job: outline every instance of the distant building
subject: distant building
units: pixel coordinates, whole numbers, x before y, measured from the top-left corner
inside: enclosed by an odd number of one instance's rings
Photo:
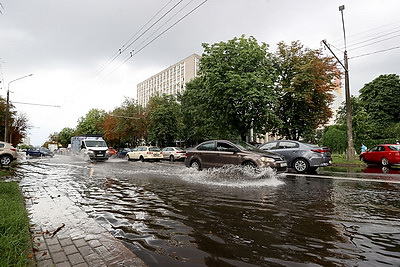
[[[197,76],[199,66],[199,62],[200,56],[196,54],[192,54],[192,55],[176,63],[164,70],[149,78],[142,82],[137,85],[137,96],[138,104],[144,107],[148,104],[150,98],[156,95],[176,95],[183,92],[186,87],[186,83],[192,79]]]

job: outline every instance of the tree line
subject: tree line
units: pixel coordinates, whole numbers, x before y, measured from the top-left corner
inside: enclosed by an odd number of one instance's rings
[[[275,52],[269,52],[269,45],[258,42],[255,38],[243,36],[212,44],[202,44],[204,50],[199,65],[198,76],[187,83],[185,91],[178,96],[164,95],[157,95],[150,99],[146,107],[139,106],[135,100],[128,98],[118,107],[111,111],[93,109],[79,119],[75,129],[67,128],[51,135],[50,139],[59,142],[65,147],[70,143],[70,136],[84,134],[102,134],[110,146],[119,147],[132,147],[141,143],[156,144],[161,147],[183,143],[186,147],[210,139],[237,139],[248,140],[269,133],[286,139],[301,140],[330,146],[334,151],[340,152],[346,147],[345,108],[341,104],[335,124],[320,130],[333,115],[331,107],[334,99],[334,91],[342,74],[335,60],[331,57],[324,55],[320,49],[305,48],[298,40],[289,44],[280,41]],[[369,139],[394,137],[392,129],[399,129],[399,112],[394,102],[390,102],[398,99],[400,91],[398,74],[381,76],[361,89],[359,97],[352,97],[355,144]]]

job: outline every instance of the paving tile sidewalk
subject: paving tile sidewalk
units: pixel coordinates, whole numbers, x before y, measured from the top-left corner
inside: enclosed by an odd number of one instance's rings
[[[30,214],[31,218],[34,248],[36,252],[35,255],[37,266],[75,266],[79,267],[88,266],[145,266],[144,262],[139,258],[92,218],[91,218],[81,209],[75,205],[73,201],[63,194],[58,194],[57,188],[52,188],[36,184],[24,184],[22,188],[26,201],[27,210]]]

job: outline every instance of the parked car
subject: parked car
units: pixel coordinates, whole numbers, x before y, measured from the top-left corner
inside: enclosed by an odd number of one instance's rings
[[[245,142],[239,141],[215,140],[211,140],[201,143],[192,149],[188,149],[186,153],[185,165],[188,167],[192,167],[199,170],[212,167],[219,167],[231,164],[236,165],[249,166],[255,168],[271,167],[279,172],[287,171],[287,164],[284,157],[274,153],[261,150]]]
[[[163,158],[171,161],[172,162],[176,160],[184,160],[185,158],[186,150],[183,149],[179,147],[166,147],[162,150]]]
[[[15,148],[9,143],[4,142],[0,141],[0,165],[5,166],[12,164],[10,163],[16,160],[18,156],[17,151],[17,149]]]
[[[35,157],[44,157],[48,156],[49,157],[53,157],[54,155],[54,153],[48,149],[44,147],[31,147],[26,151],[26,155],[28,156]]]
[[[151,146],[140,146],[135,148],[131,151],[126,154],[126,159],[129,161],[133,160],[148,161],[159,161],[164,158],[163,157],[162,152],[159,147]]]
[[[366,163],[377,163],[386,166],[397,164],[400,164],[400,145],[396,144],[381,144],[361,153],[359,156],[360,160]]]
[[[117,150],[112,147],[109,147],[107,150],[107,155],[108,153],[109,157],[114,156],[117,154]]]
[[[120,149],[117,153],[117,157],[120,158],[125,158],[127,153],[131,151],[133,149],[129,148],[122,148],[124,149]]]
[[[332,157],[330,149],[327,147],[319,147],[319,146],[291,140],[278,140],[276,141],[268,142],[260,146],[260,149],[267,151],[274,152],[284,156],[288,164],[288,168],[292,168],[298,173],[304,173],[310,171],[314,171],[318,168],[332,165]]]

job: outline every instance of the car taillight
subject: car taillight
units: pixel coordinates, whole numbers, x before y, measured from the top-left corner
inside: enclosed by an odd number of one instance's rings
[[[178,151],[175,153],[185,153],[185,151]]]
[[[311,149],[311,151],[321,153],[331,152],[330,151],[329,149],[322,148],[318,148],[320,149]]]
[[[162,150],[160,153],[161,154],[163,154]]]
[[[188,156],[188,154],[186,152],[185,155],[186,159]]]
[[[18,150],[16,148],[12,148],[10,150],[17,152],[16,151]]]
[[[149,151],[148,150],[147,154],[153,154],[153,152]]]

